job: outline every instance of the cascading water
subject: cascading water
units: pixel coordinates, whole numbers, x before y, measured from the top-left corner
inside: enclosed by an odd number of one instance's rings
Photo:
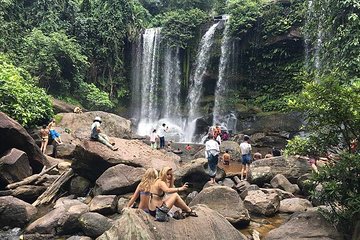
[[[165,63],[164,64],[163,78],[164,93],[163,116],[174,121],[181,119],[180,97],[181,85],[181,74],[179,54],[179,48],[171,48],[167,45],[164,52],[164,59]]]
[[[154,120],[159,118],[158,103],[158,99],[157,94],[158,90],[159,62],[160,42],[160,38],[161,28],[152,28],[150,29],[146,29],[142,37],[143,41],[142,42],[141,69],[142,69],[140,78],[139,85],[140,90],[135,93],[141,92],[141,100],[140,115],[139,119],[137,132],[141,135],[148,135],[152,124]]]
[[[232,46],[231,36],[230,35],[228,22],[225,22],[225,27],[222,40],[221,47],[221,54],[219,68],[219,75],[215,91],[215,98],[213,112],[213,124],[220,123],[224,122],[224,116],[229,110],[226,105],[227,94],[229,90],[229,85],[227,80],[226,72],[229,66],[229,61],[231,56]]]
[[[137,133],[142,136],[149,135],[153,128],[157,128],[165,121],[169,126],[175,139],[180,140],[182,131],[180,127],[181,123],[180,105],[181,75],[179,52],[179,48],[171,48],[167,45],[161,45],[161,28],[152,28],[145,30],[140,39],[133,48],[133,53],[134,58],[132,62],[132,90],[134,94],[132,98],[133,116],[138,121],[137,126]]]
[[[202,91],[204,76],[206,72],[210,57],[211,48],[214,42],[214,37],[217,27],[219,23],[214,23],[204,35],[201,40],[199,45],[199,49],[196,60],[195,65],[195,70],[193,75],[192,75],[190,88],[188,96],[188,117],[186,123],[184,123],[186,131],[184,133],[184,142],[192,142],[195,131],[196,123],[196,118],[200,117],[199,108],[199,101],[202,95]]]

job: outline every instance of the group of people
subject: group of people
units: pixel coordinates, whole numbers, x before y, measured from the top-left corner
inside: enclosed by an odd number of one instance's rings
[[[153,149],[157,149],[157,141],[159,138],[160,144],[160,149],[166,148],[165,147],[165,134],[168,130],[168,128],[164,122],[157,133],[157,129],[153,129],[152,133],[150,135],[150,140],[151,148]]]
[[[181,210],[181,216],[186,217],[190,216],[197,217],[196,212],[191,209],[177,193],[187,190],[189,186],[186,182],[182,187],[175,187],[174,183],[175,181],[172,168],[168,167],[164,167],[158,175],[157,169],[151,168],[147,169],[141,181],[137,187],[133,195],[129,201],[126,207],[133,207],[136,200],[140,198],[138,208],[143,210],[152,216],[157,218],[157,211],[166,211],[166,214],[171,211],[173,207],[177,209]]]

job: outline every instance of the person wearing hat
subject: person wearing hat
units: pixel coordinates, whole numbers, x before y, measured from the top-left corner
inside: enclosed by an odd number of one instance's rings
[[[244,137],[244,141],[240,144],[241,154],[242,155],[241,158],[242,164],[243,166],[241,172],[241,180],[243,180],[244,170],[245,168],[245,176],[246,174],[245,180],[247,180],[248,174],[250,168],[251,158],[251,151],[252,149],[250,143],[249,145],[250,137],[246,135]]]
[[[114,151],[118,150],[118,148],[113,146],[115,144],[111,144],[107,135],[101,133],[101,129],[100,126],[102,122],[101,118],[97,116],[95,118],[91,127],[91,139],[94,140],[98,141],[102,143],[107,146]]]

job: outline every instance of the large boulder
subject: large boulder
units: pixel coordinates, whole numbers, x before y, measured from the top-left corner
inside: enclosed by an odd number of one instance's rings
[[[56,113],[63,113],[67,112],[69,113],[73,113],[74,109],[76,106],[65,102],[58,99],[53,98],[52,101],[55,114]]]
[[[79,220],[82,230],[87,236],[95,238],[99,236],[111,228],[112,224],[112,220],[98,213],[88,212],[90,213],[84,213],[79,219]]]
[[[37,209],[30,204],[11,196],[3,196],[5,197],[0,197],[0,227],[8,226],[11,227],[22,227],[26,225],[35,215],[37,213]]]
[[[264,183],[269,183],[277,174],[281,174],[285,176],[290,182],[295,183],[299,177],[308,172],[311,171],[308,163],[305,159],[293,156],[286,157],[284,156],[275,157],[266,159],[261,159],[256,161],[252,163],[250,172],[251,176],[251,181],[256,184],[260,186],[264,185]]]
[[[72,159],[74,157],[74,153],[76,146],[75,144],[63,143],[65,144],[63,144],[56,146],[55,154],[55,158],[64,159]]]
[[[105,215],[106,214],[111,214],[116,212],[117,208],[117,201],[118,199],[116,195],[98,195],[93,198],[90,203],[89,206],[91,212],[97,212]]]
[[[144,174],[146,170],[143,168],[137,168],[129,166],[123,164],[119,164],[106,170],[96,181],[94,189],[94,195],[109,194],[113,194],[118,195],[125,194],[134,190]]]
[[[180,158],[174,154],[167,154],[158,150],[152,150],[151,147],[138,140],[129,140],[114,138],[114,141],[117,147],[119,147],[118,151],[113,151],[101,143],[96,141],[84,140],[83,144],[77,145],[74,153],[75,157],[72,164],[72,167],[76,173],[90,180],[95,180],[107,169],[118,164],[123,164],[136,167],[150,168],[150,166],[159,170],[167,165],[175,170],[177,169],[177,164]]]
[[[81,228],[78,218],[83,214],[89,211],[89,207],[86,204],[78,202],[77,200],[73,200],[73,202],[69,200],[66,204],[60,204],[54,209],[40,218],[30,224],[25,230],[26,233],[31,233],[54,234],[69,234],[77,232],[82,229]]]
[[[28,158],[25,152],[22,151],[14,148],[13,148],[9,150],[0,158],[0,186],[20,181],[29,176],[32,175],[32,170],[29,164]]]
[[[280,204],[280,199],[278,195],[274,193],[270,194],[266,194],[260,190],[252,190],[254,191],[249,191],[247,196],[245,197],[244,202],[245,206],[250,212],[255,214],[268,216],[272,216],[278,211]]]
[[[307,210],[308,209],[313,207],[310,201],[306,199],[298,198],[290,198],[282,200],[281,199],[279,211],[281,212],[290,213],[299,212],[303,212]]]
[[[248,211],[245,207],[240,197],[236,191],[228,187],[224,186],[214,186],[203,189],[191,202],[188,206],[193,206],[197,204],[206,204],[209,208],[218,212],[226,218],[229,222],[235,226],[245,226],[249,225],[250,221],[250,217]]]
[[[90,128],[92,124],[95,117],[97,116],[101,117],[102,121],[101,127],[103,132],[109,136],[119,138],[131,138],[132,134],[131,127],[131,121],[114,114],[100,111],[93,111],[80,114],[72,113],[60,113],[61,119],[58,125],[61,127],[70,129],[73,136],[77,137],[81,139],[89,139],[91,130]]]
[[[49,167],[50,165],[46,158],[42,153],[40,149],[36,144],[34,140],[21,125],[14,120],[9,117],[4,113],[0,111],[0,155],[3,155],[4,152],[12,148],[15,148],[24,151],[27,155],[31,166],[34,172],[38,173],[42,170],[43,166]]]
[[[155,219],[140,209],[134,210],[136,209],[125,208],[121,218],[114,223],[113,227],[96,239],[98,240],[107,240],[126,239],[141,240],[166,239],[170,240],[181,239],[210,239],[214,240],[231,239],[245,240],[247,238],[230,224],[224,217],[215,211],[208,208],[204,205],[197,205],[195,209],[199,217],[189,217],[183,220],[176,220],[172,219],[168,222],[158,222],[154,220]]]
[[[288,181],[286,177],[281,174],[277,174],[270,182],[271,186],[275,188],[279,188],[288,192],[293,193],[291,194],[298,193],[300,190],[297,184],[292,184]]]
[[[319,240],[317,239],[326,240],[342,240],[343,238],[329,222],[318,212],[314,210],[307,210],[309,211],[298,213],[294,213],[287,222],[280,226],[280,227],[270,231],[265,238],[265,240],[299,240],[310,239]]]
[[[208,163],[207,159],[203,158],[199,158],[192,161],[191,162],[184,165],[179,168],[174,172],[175,182],[176,185],[181,185],[186,182],[192,183],[194,186],[193,188],[198,190],[202,189],[205,184],[210,180],[210,178],[208,174]],[[226,174],[224,170],[218,167],[217,169],[216,180],[223,180],[226,176]]]

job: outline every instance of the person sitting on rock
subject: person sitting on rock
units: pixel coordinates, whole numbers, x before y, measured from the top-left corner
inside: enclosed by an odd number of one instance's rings
[[[181,209],[185,216],[192,216],[197,217],[197,214],[189,207],[188,207],[184,201],[178,194],[179,191],[183,191],[187,189],[189,185],[185,184],[181,187],[177,188],[173,187],[169,187],[170,184],[167,179],[167,175],[173,175],[172,168],[167,167],[167,171],[162,170],[163,174],[153,183],[150,189],[151,194],[150,196],[149,211],[151,215],[155,217],[157,208],[167,208],[168,210],[175,206]],[[169,195],[166,196],[166,193],[168,193]],[[169,193],[174,193],[170,194]]]
[[[82,109],[79,107],[75,107],[74,109],[74,113],[79,114],[83,113]]]
[[[190,151],[192,148],[188,143],[185,148],[186,151]]]
[[[61,141],[60,134],[55,130],[54,126],[55,128],[55,119],[51,119],[50,124],[49,122],[48,127],[50,134],[51,137],[54,141],[55,139],[55,142],[59,144],[63,144],[62,139]]]
[[[40,131],[41,142],[41,146],[40,148],[42,153],[45,154],[47,145],[48,144],[49,132],[49,128],[48,130],[47,125],[43,125],[41,130]]]
[[[140,201],[138,207],[138,208],[143,210],[148,213],[149,213],[150,188],[153,183],[154,183],[158,176],[158,174],[157,170],[153,168],[148,168],[150,169],[147,169],[141,181],[138,185],[133,195],[129,201],[127,205],[127,207],[133,207],[134,204],[136,200],[140,197]]]
[[[116,147],[114,147],[115,143],[110,143],[108,136],[102,133],[101,130],[100,126],[102,122],[101,118],[97,116],[95,118],[91,127],[91,139],[102,143],[114,151],[116,151],[119,149]]]

